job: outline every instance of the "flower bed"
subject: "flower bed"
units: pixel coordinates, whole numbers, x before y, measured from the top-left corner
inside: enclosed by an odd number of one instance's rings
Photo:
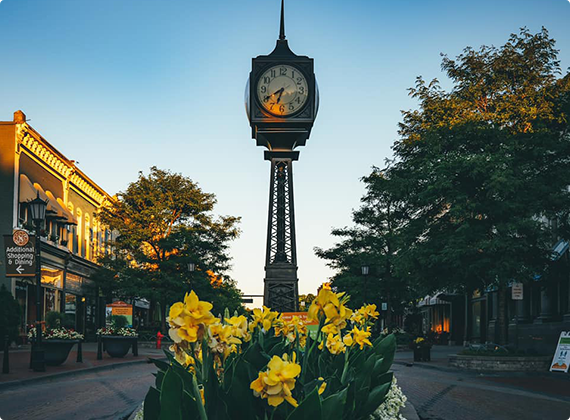
[[[134,338],[138,337],[137,331],[133,328],[127,327],[115,328],[117,327],[108,327],[102,328],[97,330],[96,334],[102,336],[113,336],[130,337]]]
[[[49,328],[42,332],[42,340],[84,340],[84,335],[72,329],[67,329],[63,327],[56,328]],[[29,328],[28,335],[28,340],[35,340],[36,334],[36,330],[35,326]]]
[[[325,285],[309,308],[308,319],[318,321],[318,331],[315,340],[308,334],[306,326],[297,316],[289,321],[282,320],[280,314],[267,308],[255,309],[249,319],[242,315],[225,313],[221,320],[211,314],[212,304],[201,301],[193,291],[181,302],[172,305],[169,315],[170,335],[174,343],[171,347],[172,354],[167,352],[168,362],[153,360],[159,369],[155,387],[151,387],[144,401],[144,419],[189,417],[202,420],[259,419],[283,420],[288,419],[369,419],[372,415],[378,419],[398,419],[398,413],[405,401],[389,370],[393,360],[396,346],[395,336],[389,335],[370,342],[370,329],[378,315],[375,305],[366,305],[354,312],[347,305],[349,298],[343,293],[335,293]]]

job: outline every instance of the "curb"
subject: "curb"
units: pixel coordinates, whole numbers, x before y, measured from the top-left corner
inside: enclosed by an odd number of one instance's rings
[[[30,378],[4,382],[0,383],[0,390],[19,387],[31,384],[37,384],[51,381],[66,377],[70,377],[78,375],[100,371],[114,370],[119,368],[144,363],[153,363],[149,360],[152,358],[147,356],[145,359],[119,363],[109,364],[108,365],[91,367],[70,371],[51,374],[35,378]],[[166,360],[166,358],[155,358],[158,360]]]
[[[418,413],[413,404],[408,399],[405,404],[404,408],[401,409],[399,414],[405,418],[407,420],[420,420]]]

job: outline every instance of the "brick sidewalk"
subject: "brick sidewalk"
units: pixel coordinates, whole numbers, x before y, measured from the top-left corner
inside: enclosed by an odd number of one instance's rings
[[[0,373],[0,385],[5,384],[6,386],[10,382],[33,379],[48,378],[51,376],[66,373],[78,372],[90,369],[128,363],[144,363],[149,357],[154,358],[160,358],[165,356],[161,350],[145,348],[139,345],[138,352],[138,356],[133,356],[131,351],[123,358],[112,358],[103,351],[103,360],[97,360],[97,343],[83,343],[83,362],[76,362],[77,356],[77,346],[74,346],[67,359],[61,366],[46,366],[46,372],[35,372],[29,368],[30,358],[30,347],[10,351],[9,355],[10,363],[10,373],[6,374]],[[0,353],[0,361],[3,354],[4,353]]]

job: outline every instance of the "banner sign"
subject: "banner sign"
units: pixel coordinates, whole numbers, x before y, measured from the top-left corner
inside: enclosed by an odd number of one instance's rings
[[[524,291],[523,284],[521,283],[513,283],[512,286],[512,300],[523,300],[524,298],[523,289]]]
[[[30,237],[26,231],[21,230],[17,230],[11,235],[4,235],[4,244],[6,267],[6,277],[30,277],[36,275],[35,240],[34,236]]]
[[[570,332],[561,332],[558,344],[550,369],[550,371],[559,371],[567,373],[569,369],[570,363]]]
[[[110,304],[106,305],[108,315],[112,316],[117,315],[125,316],[128,321],[128,325],[132,327],[133,323],[133,305],[122,301],[117,301]]]

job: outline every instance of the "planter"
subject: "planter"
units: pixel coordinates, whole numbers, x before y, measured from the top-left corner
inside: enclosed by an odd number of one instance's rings
[[[533,371],[548,371],[552,357],[550,356],[535,357],[527,356],[485,356],[463,355],[449,355],[449,365],[456,368],[479,371],[522,371],[526,372]]]
[[[42,347],[44,350],[45,364],[49,366],[59,366],[65,362],[73,346],[80,342],[77,340],[70,340],[52,339],[47,340],[42,340]]]
[[[431,361],[431,347],[415,347],[413,350],[414,357],[414,361],[416,362],[420,362],[425,361],[423,362]]]
[[[128,352],[132,345],[137,339],[137,337],[113,336],[101,336],[106,352],[112,357],[119,358],[123,358]]]

